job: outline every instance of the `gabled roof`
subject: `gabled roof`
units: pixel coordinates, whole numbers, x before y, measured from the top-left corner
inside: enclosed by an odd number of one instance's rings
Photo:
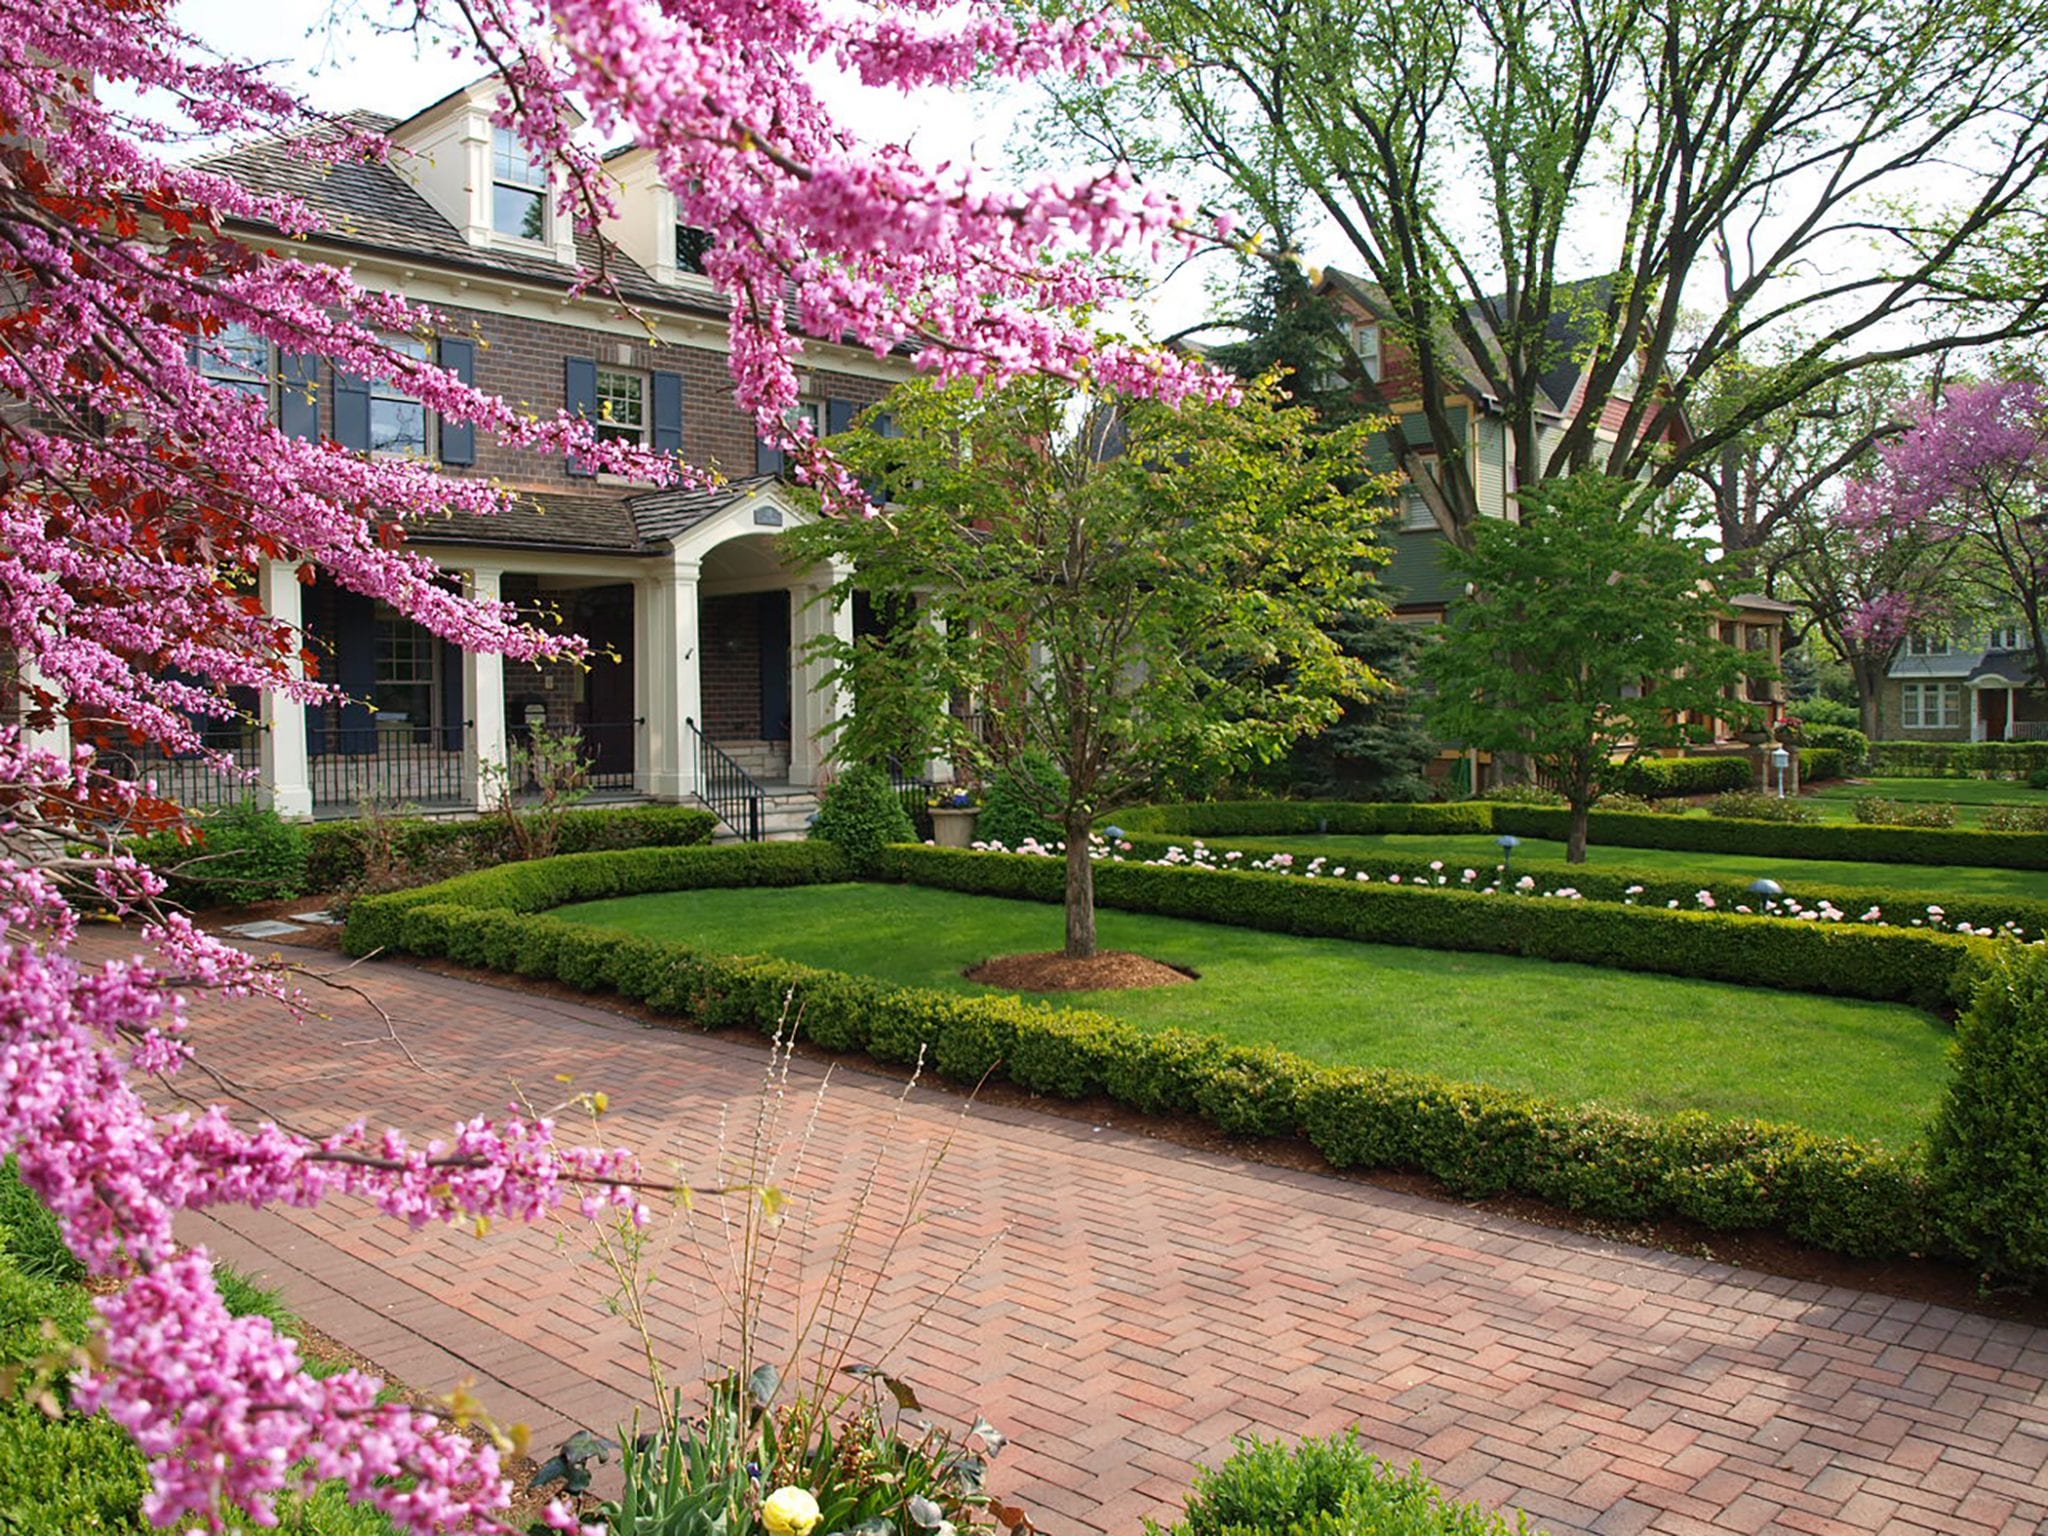
[[[681,534],[768,487],[780,485],[779,477],[765,474],[736,479],[711,488],[679,487],[632,496],[628,504],[643,541],[672,541]]]
[[[568,289],[578,274],[558,261],[517,251],[472,245],[391,163],[316,164],[274,140],[245,145],[208,158],[203,164],[260,194],[292,196],[308,204],[324,225],[316,240],[378,254],[408,256],[443,266],[521,279],[557,288]],[[664,286],[613,245],[581,230],[576,235],[577,263],[594,272],[601,261],[623,298],[725,318],[726,308],[712,297]],[[341,117],[350,128],[389,136],[400,120],[381,113],[355,111]]]

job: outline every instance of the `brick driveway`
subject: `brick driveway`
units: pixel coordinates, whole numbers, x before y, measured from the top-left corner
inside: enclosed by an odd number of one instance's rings
[[[992,1488],[1028,1505],[1048,1532],[1138,1533],[1141,1516],[1172,1517],[1195,1462],[1221,1460],[1238,1433],[1326,1434],[1356,1423],[1381,1454],[1420,1461],[1457,1495],[1521,1508],[1554,1533],[2039,1533],[2048,1512],[2048,1333],[2005,1322],[1600,1242],[1327,1178],[1206,1155],[1069,1120],[922,1093],[897,1108],[897,1084],[844,1069],[834,1079],[801,1173],[778,1173],[796,1199],[776,1277],[819,1276],[878,1144],[890,1145],[870,1212],[896,1201],[928,1149],[953,1136],[924,1220],[885,1255],[886,1218],[855,1234],[855,1257],[886,1269],[855,1355],[881,1352],[942,1420],[984,1413],[1013,1438]],[[406,1051],[382,1040],[364,1008],[336,1001],[332,1019],[303,1025],[218,999],[204,1005],[207,1050],[293,1120],[321,1126],[364,1108],[420,1132],[502,1105],[515,1081],[540,1103],[561,1095],[557,1073],[609,1096],[608,1134],[709,1184],[758,1101],[765,1058],[758,1045],[652,1029],[608,1012],[384,963],[351,973],[397,1019]],[[501,1418],[532,1423],[543,1445],[578,1423],[611,1430],[649,1391],[634,1339],[602,1304],[611,1287],[579,1227],[412,1234],[333,1207],[193,1218],[188,1235],[276,1285],[311,1321],[427,1391],[470,1378]],[[725,1252],[674,1230],[673,1281],[656,1302],[655,1327],[672,1379],[686,1385],[723,1359],[719,1294],[690,1256]],[[993,1240],[985,1256],[936,1303],[932,1292]],[[789,1091],[807,1095],[819,1073],[798,1062]]]

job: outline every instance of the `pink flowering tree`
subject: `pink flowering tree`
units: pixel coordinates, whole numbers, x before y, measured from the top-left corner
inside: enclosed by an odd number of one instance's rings
[[[1880,450],[1876,473],[1849,485],[1842,522],[1874,551],[1894,550],[1901,558],[1936,549],[1963,600],[1943,602],[1936,589],[1912,583],[1874,583],[1849,621],[1850,631],[1896,647],[1911,622],[1939,622],[1969,608],[1996,619],[2020,618],[2025,624],[2037,676],[2048,677],[2048,640],[2042,625],[2048,592],[2048,391],[2031,382],[2005,380],[1952,385],[1937,403],[1921,408],[1908,432]]]
[[[380,339],[433,328],[435,316],[239,231],[311,232],[313,215],[291,199],[255,196],[189,156],[195,142],[268,135],[314,161],[340,162],[385,151],[177,29],[161,0],[48,0],[0,7],[0,655],[23,709],[0,740],[0,1139],[95,1275],[122,1283],[100,1300],[101,1332],[74,1396],[127,1426],[152,1460],[151,1519],[219,1526],[231,1501],[259,1515],[297,1480],[335,1478],[413,1531],[485,1528],[508,1494],[496,1457],[432,1414],[375,1402],[376,1383],[353,1373],[317,1382],[265,1320],[230,1318],[215,1292],[208,1255],[175,1244],[177,1213],[219,1203],[314,1202],[347,1191],[406,1223],[538,1216],[565,1203],[633,1210],[648,1188],[628,1152],[561,1146],[550,1119],[520,1112],[468,1122],[424,1146],[362,1121],[323,1139],[213,1108],[160,1114],[138,1085],[206,1062],[205,1030],[185,1001],[210,989],[291,998],[290,985],[158,906],[159,882],[118,851],[122,834],[176,817],[178,809],[101,771],[88,747],[65,759],[30,745],[33,731],[65,720],[78,740],[124,739],[200,753],[202,724],[234,713],[230,690],[257,688],[296,703],[329,696],[301,637],[265,614],[257,579],[321,579],[383,601],[444,640],[528,660],[577,646],[450,589],[404,542],[415,519],[497,511],[497,486],[282,435],[247,396],[209,386],[198,364],[230,326],[404,389],[449,421],[639,478],[695,474],[592,436],[574,417],[535,418]],[[697,0],[400,0],[398,17],[451,24],[504,83],[502,118],[561,171],[563,212],[588,223],[608,205],[600,160],[569,131],[577,103],[605,137],[629,134],[653,151],[687,221],[713,233],[707,273],[730,299],[734,388],[833,504],[859,494],[812,443],[786,434],[803,334],[888,350],[909,344],[939,378],[1056,374],[1170,399],[1216,386],[1191,364],[1094,339],[1073,314],[1116,295],[1097,260],[1194,239],[1187,213],[1114,171],[1009,190],[860,141],[826,114],[804,72],[822,63],[880,90],[953,85],[977,73],[1116,70],[1129,40],[1099,19],[1021,22],[991,0],[818,9],[794,0],[732,8]],[[74,954],[81,900],[130,915],[141,954],[91,967]]]

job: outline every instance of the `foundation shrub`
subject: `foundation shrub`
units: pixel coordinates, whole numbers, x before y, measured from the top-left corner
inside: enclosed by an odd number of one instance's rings
[[[1913,802],[1874,796],[1858,797],[1853,803],[1853,812],[1858,823],[1900,827],[1931,828],[1951,828],[1956,824],[1957,808],[1952,804],[1937,802]]]
[[[319,891],[392,890],[410,888],[517,859],[518,841],[502,816],[460,821],[373,816],[307,826],[307,889]],[[700,846],[709,844],[717,820],[710,812],[678,806],[623,806],[571,810],[559,814],[556,852],[567,854],[644,847]]]
[[[827,789],[810,831],[809,838],[836,846],[856,874],[868,873],[887,844],[916,842],[916,831],[885,771],[863,763],[847,770]]]
[[[307,829],[300,823],[288,821],[250,797],[240,802],[194,817],[187,841],[167,831],[132,840],[131,851],[166,880],[170,897],[196,909],[294,898],[309,889]]]
[[[1645,757],[1614,766],[1606,778],[1614,789],[1646,798],[1694,795],[1749,788],[1753,781],[1753,771],[1746,756],[1737,755],[1691,757]]]
[[[1844,778],[1852,770],[1854,761],[1851,755],[1840,749],[1825,747],[1802,747],[1798,753],[1800,782],[1804,784]]]

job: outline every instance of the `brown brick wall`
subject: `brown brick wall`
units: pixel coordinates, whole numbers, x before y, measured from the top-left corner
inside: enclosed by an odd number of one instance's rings
[[[757,740],[762,737],[760,624],[758,598],[753,594],[702,598],[700,610],[700,681],[705,733],[714,740]]]

